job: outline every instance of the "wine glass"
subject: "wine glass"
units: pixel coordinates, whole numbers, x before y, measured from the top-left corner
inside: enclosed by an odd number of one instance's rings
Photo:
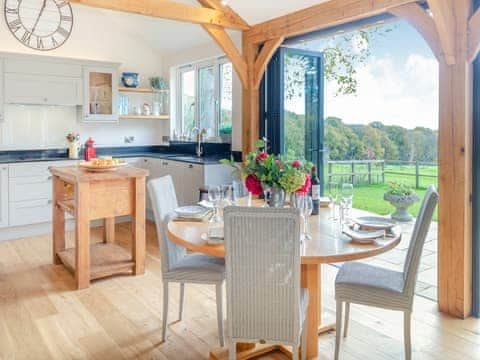
[[[313,238],[309,233],[308,228],[309,230],[309,217],[312,213],[313,209],[313,202],[311,197],[306,194],[297,194],[295,198],[295,204],[294,204],[296,208],[300,209],[304,222],[304,227],[303,238],[309,240]]]
[[[271,192],[270,186],[266,185],[267,184],[262,183],[262,186],[264,198],[264,202],[263,207],[267,208],[268,207],[269,207],[268,201],[270,194],[270,190]]]
[[[335,209],[338,196],[338,184],[334,182],[329,182],[328,185],[328,197],[330,202],[331,212],[331,216],[330,218],[334,220],[332,221],[337,221],[336,213]]]
[[[233,190],[234,203],[237,205],[250,206],[251,206],[251,194],[246,187],[245,182],[241,180],[234,180],[232,184]]]
[[[348,213],[352,206],[353,200],[353,196],[354,188],[353,184],[349,183],[344,183],[343,185],[342,183],[341,194],[342,202],[344,206],[346,211],[346,215],[348,216]]]
[[[208,189],[208,195],[209,201],[213,204],[214,208],[214,215],[211,220],[211,222],[220,222],[221,220],[218,207],[220,202],[222,199],[222,192],[220,187],[218,186],[210,186]]]

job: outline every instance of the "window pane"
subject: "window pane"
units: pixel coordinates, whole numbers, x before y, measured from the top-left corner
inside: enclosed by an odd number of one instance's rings
[[[200,128],[206,128],[208,136],[214,136],[216,132],[215,121],[215,110],[216,106],[215,91],[215,68],[212,66],[199,69],[199,106]]]
[[[231,134],[232,130],[232,110],[233,112],[232,103],[232,63],[226,63],[221,65],[220,66],[220,120],[219,129],[220,135],[225,134]]]
[[[190,71],[182,72],[181,75],[181,86],[182,100],[181,106],[182,128],[182,132],[188,135],[195,126],[195,74],[194,69]]]

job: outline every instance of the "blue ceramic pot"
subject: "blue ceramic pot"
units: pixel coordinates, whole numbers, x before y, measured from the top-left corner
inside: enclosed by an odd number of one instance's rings
[[[139,74],[137,73],[128,72],[124,72],[123,74],[122,72],[122,82],[124,86],[130,88],[134,88],[138,87],[139,82],[138,78]]]

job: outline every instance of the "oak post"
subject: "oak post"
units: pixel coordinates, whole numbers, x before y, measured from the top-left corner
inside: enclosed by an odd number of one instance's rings
[[[448,65],[446,61],[440,61],[440,104],[441,108],[439,123],[439,190],[440,194],[439,205],[438,294],[439,309],[444,312],[463,319],[471,314],[472,302],[472,206],[471,202],[472,180],[472,112],[471,108],[472,96],[472,66],[468,60],[467,31],[469,18],[471,11],[471,5],[469,0],[449,0],[448,4],[452,11],[455,30],[455,61],[454,65]]]

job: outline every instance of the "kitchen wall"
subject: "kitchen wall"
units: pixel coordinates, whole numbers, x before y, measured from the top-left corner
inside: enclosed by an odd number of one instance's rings
[[[166,54],[163,59],[164,71],[163,76],[170,79],[171,89],[175,89],[176,75],[175,77],[176,69],[180,66],[224,55],[223,51],[219,47],[213,40],[210,43],[192,47],[186,50],[172,54]],[[233,116],[232,120],[233,124],[232,133],[232,150],[241,151],[242,147],[242,85],[237,75],[234,70],[233,83]],[[241,37],[239,32],[231,32],[230,34],[237,47],[241,50]],[[172,102],[172,122],[175,121],[175,108],[174,103],[175,99],[172,95],[171,104]]]
[[[169,135],[169,121],[143,121],[123,120],[117,125],[85,125],[77,123],[74,109],[66,107],[54,107],[9,105],[5,110],[5,123],[0,124],[0,149],[18,148],[61,147],[65,146],[64,136],[71,131],[79,131],[83,139],[91,135],[100,145],[124,145],[123,136],[136,136],[134,145],[162,143],[162,135]],[[146,86],[150,76],[163,74],[162,54],[151,47],[142,37],[126,28],[122,22],[124,17],[114,17],[108,12],[93,8],[73,5],[74,15],[74,29],[69,40],[60,48],[46,53],[43,55],[116,62],[122,63],[120,71],[134,71],[142,74],[141,83]],[[6,25],[4,16],[0,16],[0,51],[41,55],[41,52],[32,50],[20,44],[10,33]],[[0,8],[3,13],[4,0],[0,0]]]

